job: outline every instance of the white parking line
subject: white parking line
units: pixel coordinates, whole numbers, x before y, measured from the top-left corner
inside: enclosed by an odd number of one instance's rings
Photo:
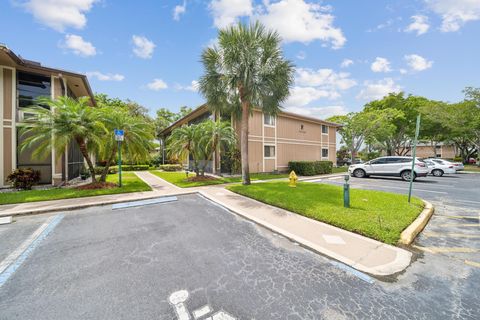
[[[413,190],[414,191],[428,192],[432,193],[443,194],[448,194],[448,192],[438,191],[427,190],[423,189],[419,189],[414,187]],[[381,186],[377,188],[397,189],[400,190],[408,191],[408,188],[398,187],[389,186],[385,186]],[[355,186],[366,187],[375,188],[375,186],[358,184],[353,185],[351,186]]]

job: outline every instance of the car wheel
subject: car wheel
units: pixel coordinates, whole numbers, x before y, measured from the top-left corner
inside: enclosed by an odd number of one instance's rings
[[[362,169],[357,169],[353,171],[353,173],[354,177],[358,178],[362,178],[366,177],[366,172]]]
[[[432,175],[436,177],[440,177],[443,176],[444,172],[442,170],[438,169],[434,169],[432,172]]]
[[[406,170],[402,172],[401,173],[401,178],[405,181],[410,181],[411,177],[411,172],[410,170]],[[416,174],[414,173],[413,181],[414,180],[416,179]]]

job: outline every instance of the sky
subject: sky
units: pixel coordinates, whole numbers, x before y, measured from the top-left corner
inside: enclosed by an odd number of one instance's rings
[[[261,21],[267,28],[276,30],[282,38],[283,55],[295,65],[295,82],[290,91],[290,97],[281,105],[288,111],[321,118],[360,110],[369,101],[380,98],[388,93],[401,91],[434,99],[454,102],[463,99],[462,90],[467,86],[480,87],[480,0],[338,0],[320,1],[298,0],[145,0],[138,1],[114,0],[2,0],[0,4],[0,41],[24,58],[38,61],[47,66],[61,68],[86,74],[94,91],[123,99],[131,99],[148,108],[153,116],[157,109],[164,107],[174,111],[185,105],[192,107],[200,106],[205,100],[196,90],[196,82],[204,71],[199,57],[204,49],[215,44],[218,30],[238,22]]]

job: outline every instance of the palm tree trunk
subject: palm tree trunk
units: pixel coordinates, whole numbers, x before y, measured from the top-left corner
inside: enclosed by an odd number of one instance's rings
[[[87,162],[88,167],[91,175],[92,181],[93,183],[96,182],[95,172],[94,167],[87,149],[85,141],[80,137],[75,138],[75,139],[84,158]]]
[[[242,178],[242,185],[250,185],[249,165],[248,154],[248,132],[249,110],[249,106],[248,102],[242,100],[242,107],[241,130],[240,136],[241,148],[241,156]]]
[[[106,182],[106,177],[109,171],[110,164],[114,157],[116,153],[117,149],[116,147],[113,147],[110,156],[107,160],[107,163],[106,163],[101,175],[100,180],[100,182]]]

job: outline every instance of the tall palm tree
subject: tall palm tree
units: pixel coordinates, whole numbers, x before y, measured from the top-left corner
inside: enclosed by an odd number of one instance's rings
[[[236,142],[236,138],[234,130],[228,122],[212,121],[208,120],[199,124],[201,132],[204,134],[200,138],[199,143],[204,152],[204,162],[202,170],[203,175],[206,166],[213,156],[216,151],[224,151],[232,147]]]
[[[83,156],[86,161],[92,178],[92,182],[96,182],[94,166],[90,154],[93,151],[101,144],[101,137],[105,130],[103,124],[97,119],[95,110],[88,103],[90,98],[84,97],[76,99],[64,96],[53,100],[44,96],[36,100],[36,105],[26,109],[35,115],[32,120],[24,124],[20,131],[21,137],[26,137],[20,146],[21,151],[30,148],[35,148],[31,157],[46,158],[50,153],[53,147],[56,151],[57,156],[61,156],[68,144],[76,142]]]
[[[199,167],[198,167],[201,151],[199,147],[199,140],[202,133],[199,129],[198,125],[191,124],[193,125],[185,125],[181,127],[174,129],[171,134],[167,139],[166,142],[168,146],[168,153],[171,155],[175,155],[181,158],[186,158],[191,154],[194,162],[194,169],[198,177],[199,173]]]
[[[237,117],[241,116],[241,132],[240,136],[241,146],[242,184],[250,184],[248,161],[248,122],[253,108],[260,108],[264,113],[274,115],[279,111],[280,105],[289,95],[289,88],[293,82],[294,67],[291,62],[284,58],[280,46],[281,40],[277,32],[266,30],[264,26],[257,22],[248,26],[240,24],[219,31],[218,40],[218,46],[205,49],[201,58],[205,71],[199,82],[199,90],[206,97],[208,106],[215,112],[221,111],[231,113]]]
[[[154,138],[154,133],[153,124],[149,122],[142,116],[134,116],[124,109],[116,107],[107,106],[99,109],[97,113],[99,119],[104,125],[106,129],[105,133],[102,138],[102,143],[99,151],[106,163],[100,178],[100,182],[105,182],[109,169],[110,164],[116,157],[118,150],[118,142],[115,140],[114,129],[122,129],[124,132],[124,138],[122,145],[125,149],[126,154],[128,154],[130,159],[138,161],[144,160],[148,157],[151,145],[151,142]]]

